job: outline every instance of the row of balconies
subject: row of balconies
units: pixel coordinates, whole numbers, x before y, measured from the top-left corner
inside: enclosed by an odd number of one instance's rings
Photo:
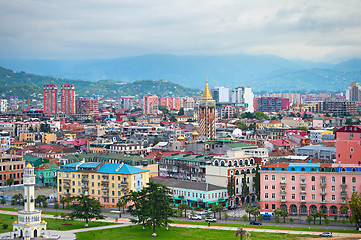
[[[326,187],[326,183],[325,181],[321,181],[320,184],[321,187]],[[282,186],[286,185],[286,180],[281,180],[280,185]],[[346,182],[342,182],[341,185],[342,188],[347,187],[347,183]],[[301,181],[300,184],[302,186],[306,186],[306,181]]]

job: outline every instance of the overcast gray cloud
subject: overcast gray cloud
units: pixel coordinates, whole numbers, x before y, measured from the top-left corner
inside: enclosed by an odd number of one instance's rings
[[[130,1],[120,0],[53,0],[2,0],[0,4],[0,58],[36,58],[69,59],[108,58],[156,53],[167,53],[179,55],[206,55],[239,53],[262,54],[272,54],[288,58],[296,58],[308,60],[332,62],[361,56],[361,19],[358,12],[361,7],[361,1],[357,0],[318,0],[308,1],[258,0],[247,1],[239,0],[177,0],[152,0],[134,0]]]

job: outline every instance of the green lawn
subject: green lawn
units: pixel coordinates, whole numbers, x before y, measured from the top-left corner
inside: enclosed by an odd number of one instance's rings
[[[0,207],[0,210],[8,211],[17,212],[20,210],[24,209],[22,208],[10,208]],[[55,215],[59,215],[63,212],[56,212],[56,210],[52,211],[49,211],[46,210],[42,211],[42,214]],[[52,210],[54,209],[50,208],[48,208]]]
[[[47,229],[50,230],[55,230],[59,229],[61,231],[84,228],[85,222],[86,221],[78,220],[65,220],[61,219],[43,218],[48,224],[47,225]],[[12,231],[12,226],[13,222],[17,220],[17,216],[13,215],[0,214],[0,233]],[[108,226],[106,225],[122,224],[120,223],[114,223],[104,222],[90,221],[88,225],[90,225],[87,227]],[[3,224],[7,224],[9,228],[5,229],[3,228]],[[69,224],[71,225],[66,225]]]
[[[345,231],[341,229],[333,229],[329,228],[328,230],[324,229],[313,228],[309,229],[307,226],[307,228],[295,227],[287,227],[279,226],[259,225],[239,224],[211,223],[212,226],[222,226],[239,227],[252,228],[271,229],[288,230],[307,231],[324,232],[329,230],[330,231],[337,233],[359,233],[361,234],[359,231],[355,230],[347,230]],[[205,222],[191,221],[181,221],[175,220],[174,223],[184,224],[201,225],[206,225],[209,224]]]
[[[156,232],[157,232],[157,239],[162,240],[170,239],[175,240],[179,239],[202,240],[209,240],[230,239],[234,240],[237,239],[241,239],[235,237],[235,231],[220,230],[192,228],[186,228],[170,227],[168,231],[163,228],[158,228]],[[77,240],[93,240],[114,239],[114,236],[121,236],[121,239],[130,239],[134,240],[139,239],[147,239],[151,238],[152,230],[150,229],[142,230],[142,227],[137,225],[138,226],[123,227],[103,230],[84,232],[77,233]],[[300,239],[298,235],[281,234],[267,233],[261,233],[251,232],[251,240],[296,240]],[[308,236],[310,235],[302,235],[302,237]]]

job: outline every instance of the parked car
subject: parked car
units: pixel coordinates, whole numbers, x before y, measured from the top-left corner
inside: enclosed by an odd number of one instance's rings
[[[134,211],[134,209],[130,208],[131,209],[127,209],[126,212],[130,213]]]
[[[205,221],[208,222],[215,222],[218,220],[215,218],[209,217],[211,218],[206,218]]]
[[[189,215],[189,219],[192,220],[200,220],[203,218],[199,215],[195,215],[197,214],[193,215]]]
[[[251,220],[250,225],[261,225],[263,224],[257,221],[252,221]]]
[[[330,232],[324,232],[322,233],[318,236],[325,237],[332,237],[332,233]]]

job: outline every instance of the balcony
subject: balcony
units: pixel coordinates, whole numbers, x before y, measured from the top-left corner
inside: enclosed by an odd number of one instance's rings
[[[70,183],[70,179],[63,179],[63,182],[66,183]]]
[[[281,180],[280,184],[281,186],[285,186],[286,184],[286,180]]]
[[[305,195],[306,193],[306,191],[305,190],[301,190],[300,193],[301,195]]]
[[[87,178],[83,177],[82,180],[82,182],[88,182],[90,180]]]
[[[326,195],[326,191],[321,191],[320,194],[322,195]]]
[[[64,188],[66,189],[70,189],[70,184],[64,184]]]
[[[307,201],[305,199],[300,199],[302,200],[299,202],[304,203]]]
[[[124,192],[128,192],[130,190],[127,188],[122,188],[121,191]]]
[[[342,188],[346,188],[347,187],[347,183],[346,182],[342,182],[341,185]]]
[[[321,187],[326,187],[326,182],[325,181],[321,181],[320,184]]]
[[[346,199],[342,199],[341,204],[347,204],[347,200]]]
[[[108,178],[104,178],[100,181],[103,183],[108,183],[109,181],[109,179]]]
[[[102,189],[103,190],[107,190],[105,191],[109,190],[109,187],[108,186],[102,186],[101,190]]]
[[[301,181],[300,184],[302,186],[306,186],[306,181]]]
[[[122,186],[126,185],[125,186],[129,184],[128,183],[127,181],[121,181],[121,185],[124,185]]]
[[[101,184],[102,185],[108,186],[109,184],[110,183],[106,181],[102,181]]]
[[[347,191],[341,191],[341,196],[347,196]]]
[[[327,200],[323,199],[322,198],[321,203],[326,203],[326,201]]]
[[[89,189],[89,186],[88,185],[84,185],[83,184],[82,189]]]
[[[70,195],[70,192],[64,192],[64,195]]]
[[[108,194],[104,194],[103,192],[102,197],[105,198],[109,198],[109,195]]]
[[[286,190],[280,190],[280,194],[282,195],[286,194]]]
[[[287,200],[285,199],[281,199],[281,202],[287,202]]]

